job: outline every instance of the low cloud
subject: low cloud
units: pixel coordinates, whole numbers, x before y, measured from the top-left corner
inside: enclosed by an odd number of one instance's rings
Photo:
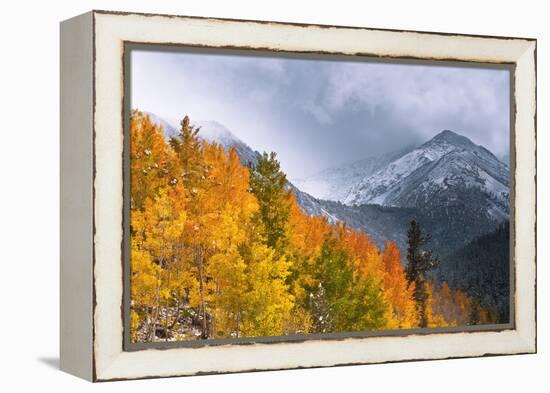
[[[218,120],[254,149],[278,151],[283,167],[291,178],[304,176],[328,167],[399,149],[412,143],[422,143],[444,129],[454,130],[485,146],[501,157],[509,150],[509,73],[505,70],[359,62],[309,60],[260,56],[205,55],[200,53],[134,51],[132,55],[132,106],[170,118],[180,118],[187,114],[197,120]]]

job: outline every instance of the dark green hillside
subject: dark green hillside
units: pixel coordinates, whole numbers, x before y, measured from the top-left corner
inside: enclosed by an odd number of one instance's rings
[[[498,315],[498,321],[503,324],[509,321],[510,286],[509,241],[510,235],[509,222],[500,225],[493,231],[477,238],[443,259],[436,275],[439,282],[447,281],[451,287],[458,288],[477,298],[484,307],[495,310]]]

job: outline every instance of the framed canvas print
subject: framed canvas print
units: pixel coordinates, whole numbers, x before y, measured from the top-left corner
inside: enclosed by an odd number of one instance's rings
[[[61,23],[61,369],[89,380],[98,381],[467,357],[532,353],[536,352],[536,43],[535,39],[480,36],[176,16],[93,11]]]

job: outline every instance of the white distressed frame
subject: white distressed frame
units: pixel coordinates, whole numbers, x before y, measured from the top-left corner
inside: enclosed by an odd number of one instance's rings
[[[536,352],[536,98],[536,41],[531,39],[517,39],[335,27],[151,15],[92,12],[86,18],[92,18],[93,60],[93,159],[95,169],[93,211],[95,233],[93,237],[93,298],[87,301],[96,303],[93,309],[93,355],[79,359],[84,369],[91,367],[91,379],[86,372],[79,373],[86,378],[100,381],[107,380],[258,370],[265,370],[357,364]],[[496,332],[469,332],[385,337],[351,338],[340,340],[312,340],[301,343],[279,343],[188,348],[150,349],[128,352],[123,351],[123,321],[121,311],[123,288],[122,252],[123,174],[123,56],[124,42],[171,44],[194,46],[257,48],[295,52],[321,52],[354,55],[360,54],[392,58],[420,58],[497,63],[515,63],[515,179],[516,185],[515,202],[515,329]]]

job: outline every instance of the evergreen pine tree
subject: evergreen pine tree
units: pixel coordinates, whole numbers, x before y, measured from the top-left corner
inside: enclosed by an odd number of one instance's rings
[[[280,256],[288,242],[288,233],[289,221],[291,210],[291,195],[290,191],[286,189],[287,182],[286,175],[281,170],[279,161],[276,158],[276,153],[272,152],[268,155],[265,151],[255,165],[250,165],[250,183],[251,191],[256,197],[260,206],[258,217],[263,227],[263,234],[266,245],[276,250]]]
[[[408,238],[407,260],[408,262],[406,272],[407,280],[410,286],[413,282],[415,286],[414,298],[417,303],[417,307],[419,312],[419,323],[420,327],[427,327],[429,322],[426,310],[427,307],[428,295],[426,274],[438,266],[439,260],[433,256],[432,252],[421,248],[431,239],[423,235],[419,224],[413,220],[410,224],[407,234]]]

